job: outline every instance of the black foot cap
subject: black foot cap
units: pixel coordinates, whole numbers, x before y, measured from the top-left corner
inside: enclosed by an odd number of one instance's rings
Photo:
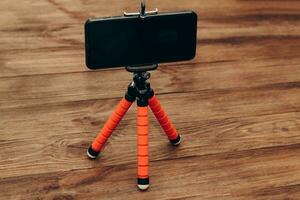
[[[90,146],[87,151],[87,154],[90,159],[96,159],[100,153],[101,152],[97,152],[93,150],[91,146]]]
[[[150,178],[145,178],[141,179],[143,178],[138,178],[137,181],[137,185],[140,190],[147,190],[149,187],[149,182],[150,184],[149,179]]]
[[[172,140],[170,140],[170,143],[174,146],[178,146],[181,142],[181,137],[179,134],[178,137],[176,139]]]

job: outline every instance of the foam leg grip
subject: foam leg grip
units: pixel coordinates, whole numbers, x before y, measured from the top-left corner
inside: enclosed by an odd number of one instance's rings
[[[132,104],[133,102],[128,101],[124,98],[122,98],[122,99],[119,103],[115,109],[113,113],[107,121],[102,129],[98,135],[93,142],[91,146],[92,150],[95,152],[100,152],[106,142],[112,133],[126,113]]]
[[[172,141],[180,141],[180,136],[177,132],[166,113],[163,109],[159,101],[156,97],[155,94],[153,97],[148,100],[149,105],[152,111],[156,117],[164,131],[168,137],[172,144]]]
[[[137,184],[138,182],[138,187],[143,190],[148,188],[149,184],[149,162],[148,145],[149,141],[148,140],[149,129],[148,120],[148,108],[146,107],[140,107],[138,106],[137,118],[137,122],[138,142],[138,177]]]

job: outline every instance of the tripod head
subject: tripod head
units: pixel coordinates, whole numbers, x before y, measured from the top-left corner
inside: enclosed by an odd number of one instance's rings
[[[133,80],[129,85],[127,91],[125,95],[126,99],[130,101],[134,101],[137,97],[137,101],[138,105],[143,106],[147,106],[148,104],[148,99],[154,95],[154,92],[150,85],[151,84],[147,81],[150,77],[151,76],[149,72],[148,71],[144,71],[142,72],[133,72]]]
[[[140,72],[134,73],[133,78],[133,82],[135,85],[137,89],[140,94],[145,94],[149,88],[148,86],[150,86],[150,85],[147,81],[150,77],[151,76],[149,72],[145,71],[147,72]]]
[[[148,98],[154,95],[154,93],[151,87],[149,82],[147,81],[150,77],[151,76],[149,72],[147,71],[143,71],[145,72],[135,72],[133,75],[133,81],[129,86],[130,89],[134,88],[136,97],[138,98],[138,102],[141,101],[147,104],[147,102]]]

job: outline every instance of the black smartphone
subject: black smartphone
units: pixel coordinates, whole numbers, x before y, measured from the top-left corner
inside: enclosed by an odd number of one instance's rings
[[[85,36],[86,64],[89,69],[97,69],[110,68],[124,66],[137,66],[189,60],[195,57],[196,52],[197,18],[197,14],[191,11],[184,11],[173,13],[162,13],[153,15],[139,16],[131,16],[113,17],[94,19],[89,19],[85,25]]]

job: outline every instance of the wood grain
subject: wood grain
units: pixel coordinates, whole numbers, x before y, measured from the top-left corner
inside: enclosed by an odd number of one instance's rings
[[[86,158],[86,149],[123,94],[132,76],[122,68],[99,71],[88,71],[84,65],[83,24],[88,17],[121,15],[123,11],[137,11],[140,2],[136,0],[74,0],[29,0],[25,1],[1,0],[0,5],[0,157],[0,199],[173,199],[300,199],[300,29],[300,2],[295,0],[209,0],[147,1],[149,11],[157,7],[161,12],[192,9],[199,14],[198,28],[197,55],[194,60],[187,62],[164,64],[152,73],[151,84],[184,140],[179,148],[171,147],[154,117],[150,116],[150,165],[151,186],[149,191],[142,193],[135,188],[136,166],[136,122],[135,105],[128,113],[109,141],[100,160],[91,161]]]
[[[131,178],[135,176],[136,164],[124,165],[117,165],[105,167],[101,166],[86,170],[74,170],[66,172],[59,172],[5,179],[0,182],[3,186],[0,190],[4,198],[8,199],[12,196],[22,199],[32,199],[41,197],[48,199],[119,199],[126,195],[131,198],[154,199],[263,199],[285,199],[283,198],[296,199],[300,195],[299,184],[300,179],[298,175],[300,171],[297,160],[300,157],[299,144],[295,145],[281,146],[274,148],[262,148],[253,150],[239,151],[235,151],[231,153],[224,153],[175,159],[167,159],[163,161],[150,162],[151,170],[152,186],[148,192],[139,192],[135,187],[135,181]],[[18,194],[13,194],[15,190],[19,191]]]

